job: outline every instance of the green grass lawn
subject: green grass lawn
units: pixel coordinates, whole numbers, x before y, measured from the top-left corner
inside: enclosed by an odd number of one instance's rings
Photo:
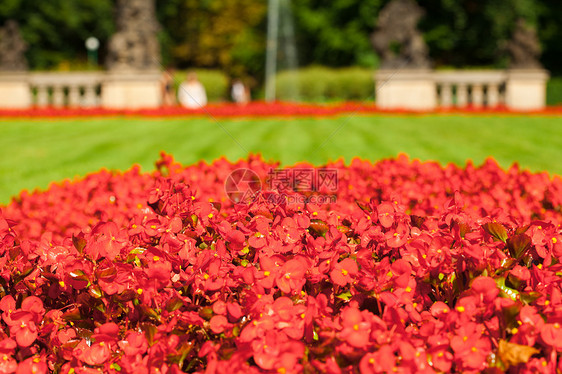
[[[404,115],[344,116],[326,119],[245,119],[171,118],[165,119],[124,117],[84,119],[0,119],[0,203],[6,203],[22,189],[46,188],[50,182],[83,175],[103,168],[125,170],[137,162],[146,171],[150,171],[161,150],[173,154],[178,161],[187,164],[203,160],[211,161],[223,155],[232,160],[246,157],[249,152],[262,154],[265,159],[276,159],[287,165],[304,160],[319,164],[343,157],[347,163],[355,156],[372,160],[393,157],[402,151],[414,158],[464,165],[469,158],[479,165],[487,156],[494,156],[502,166],[507,167],[517,160],[522,167],[537,171],[545,170],[562,175],[562,117],[517,116],[445,115],[408,116]]]

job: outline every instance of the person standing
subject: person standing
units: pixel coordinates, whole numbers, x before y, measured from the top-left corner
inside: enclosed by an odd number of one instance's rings
[[[203,107],[207,104],[207,98],[206,91],[204,87],[197,77],[196,73],[192,72],[187,75],[186,79],[180,86],[178,92],[178,99],[180,103],[183,107],[193,109],[197,109]]]
[[[234,102],[240,105],[244,105],[248,103],[250,100],[250,95],[249,90],[245,84],[241,81],[241,80],[237,79],[233,82],[232,86],[231,95]]]
[[[173,71],[170,69],[163,71],[161,80],[162,100],[162,106],[171,106],[175,105],[175,95],[173,75]]]

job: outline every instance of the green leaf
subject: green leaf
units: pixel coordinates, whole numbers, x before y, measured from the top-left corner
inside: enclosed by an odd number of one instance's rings
[[[199,310],[199,316],[204,319],[206,320],[210,320],[211,319],[213,315],[213,311],[211,307],[204,307]]]
[[[542,296],[541,293],[535,291],[531,291],[529,292],[521,293],[520,295],[521,301],[522,301],[526,304],[530,304],[532,303]]]
[[[495,222],[489,222],[491,223],[487,223],[482,226],[485,231],[492,236],[498,240],[503,241],[501,242],[506,242],[507,238],[507,232],[505,228],[502,224]]]
[[[92,285],[89,289],[89,292],[91,296],[98,299],[102,297],[103,295],[103,293],[100,287],[96,285]]]
[[[128,253],[131,254],[135,254],[135,255],[144,253],[146,250],[146,248],[141,247],[137,247],[135,248]]]
[[[352,296],[351,292],[348,290],[336,296],[336,297],[341,299],[344,300],[349,300]]]
[[[324,236],[329,229],[329,227],[326,223],[321,220],[317,219],[313,219],[310,224],[309,229],[313,230],[316,233],[321,236]]]
[[[77,321],[82,320],[82,316],[81,316],[79,308],[75,308],[67,312],[62,315],[62,319],[66,320],[67,321]]]
[[[73,235],[72,237],[72,241],[74,246],[80,254],[83,254],[83,250],[87,243],[85,239],[81,237],[77,237]]]
[[[109,268],[102,269],[98,269],[95,273],[97,278],[107,278],[112,276],[116,274],[117,272],[116,268],[114,267],[107,267]]]
[[[154,309],[147,306],[143,304],[140,304],[139,307],[142,313],[143,314],[148,317],[158,321],[160,321],[160,315]]]
[[[80,280],[84,281],[89,282],[89,278],[87,274],[82,270],[78,269],[76,269],[69,272],[69,276],[75,280]]]
[[[184,303],[182,299],[178,297],[174,297],[168,301],[166,305],[166,309],[168,312],[172,312],[180,308],[184,305]]]
[[[531,356],[541,352],[535,348],[530,346],[517,344],[508,342],[504,340],[500,340],[498,347],[498,354],[501,360],[507,367],[512,366],[516,366],[522,363],[527,363]]]
[[[157,332],[157,328],[154,324],[150,323],[141,323],[140,326],[141,330],[143,331],[148,342],[151,347],[154,343],[154,338]]]
[[[363,202],[357,201],[356,202],[357,206],[362,210],[367,213],[372,213],[372,209],[371,209],[370,205],[362,203]]]
[[[530,247],[532,240],[528,235],[524,234],[515,234],[507,240],[507,246],[512,257],[518,259],[518,260],[522,258]]]
[[[530,226],[528,225],[520,227],[519,227],[515,230],[515,234],[517,235],[519,234],[523,234],[528,230]]]
[[[516,301],[520,299],[520,295],[519,291],[516,290],[506,286],[505,283],[505,277],[500,277],[495,279],[495,281],[497,285],[500,290],[500,295],[504,297],[509,298],[514,301]]]

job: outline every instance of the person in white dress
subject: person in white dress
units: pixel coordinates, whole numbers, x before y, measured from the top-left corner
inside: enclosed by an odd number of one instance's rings
[[[237,79],[232,83],[231,95],[234,102],[240,105],[244,105],[248,103],[250,99],[249,91],[247,87],[241,80]]]
[[[193,73],[189,73],[186,79],[180,86],[178,90],[178,100],[182,106],[188,108],[193,109],[197,109],[203,107],[207,104],[207,97],[205,88],[202,84],[198,79],[196,73],[192,72]]]

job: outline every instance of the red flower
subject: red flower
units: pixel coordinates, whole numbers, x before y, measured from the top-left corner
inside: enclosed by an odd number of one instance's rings
[[[491,345],[488,338],[481,336],[484,330],[483,326],[473,323],[469,323],[461,326],[455,331],[456,335],[451,338],[451,347],[455,353],[455,363],[461,367],[473,370],[482,370],[486,365],[486,359],[491,351]]]
[[[399,248],[407,242],[409,235],[409,230],[408,226],[404,223],[399,223],[393,231],[392,229],[385,233],[385,237],[387,245],[391,248]]]
[[[95,259],[95,253],[97,253],[101,256],[113,260],[128,243],[129,237],[127,231],[119,229],[117,225],[113,222],[101,222],[92,229],[92,234],[95,238],[94,242],[88,246],[92,252],[93,258]]]
[[[302,257],[297,257],[288,261],[281,267],[276,280],[276,284],[282,292],[288,294],[292,292],[300,292],[300,290],[306,281],[304,277],[308,267],[306,260]]]
[[[37,356],[33,356],[35,357],[30,357],[19,364],[17,369],[16,374],[47,374],[48,368],[44,358]]]
[[[145,337],[142,333],[132,331],[128,333],[124,339],[118,342],[119,347],[124,351],[125,355],[130,356],[134,356],[138,354],[144,354],[148,348],[148,343]]]
[[[553,323],[546,323],[540,331],[540,336],[546,345],[550,346],[554,348],[558,351],[562,351],[562,331],[561,324],[557,322]]]
[[[277,334],[273,331],[268,331],[262,340],[255,341],[252,346],[254,352],[253,356],[254,360],[259,367],[266,370],[275,370],[282,373],[297,373],[302,370],[299,361],[304,356],[304,346],[302,342],[289,339],[283,334]]]
[[[347,258],[336,264],[330,274],[332,281],[336,284],[340,286],[344,286],[348,284],[353,282],[358,272],[358,267],[356,261],[350,258]]]
[[[357,348],[364,348],[368,345],[371,328],[371,323],[365,320],[362,314],[357,308],[349,307],[342,311],[341,316],[342,330],[339,334],[340,339]]]
[[[393,204],[389,202],[382,202],[377,208],[378,219],[381,225],[385,228],[390,228],[394,223],[395,208]]]
[[[211,318],[210,323],[211,330],[216,334],[219,334],[225,331],[230,325],[226,317],[222,315],[216,315]]]
[[[34,316],[32,313],[23,311],[17,311],[11,314],[12,322],[10,329],[10,335],[15,338],[16,341],[20,347],[27,347],[31,345],[36,339],[38,335],[38,330],[36,325],[34,321]]]
[[[6,338],[0,342],[0,373],[4,374],[5,373],[12,373],[17,370],[18,364],[12,356],[15,352],[16,347],[17,349],[17,344],[14,340],[10,338]]]

